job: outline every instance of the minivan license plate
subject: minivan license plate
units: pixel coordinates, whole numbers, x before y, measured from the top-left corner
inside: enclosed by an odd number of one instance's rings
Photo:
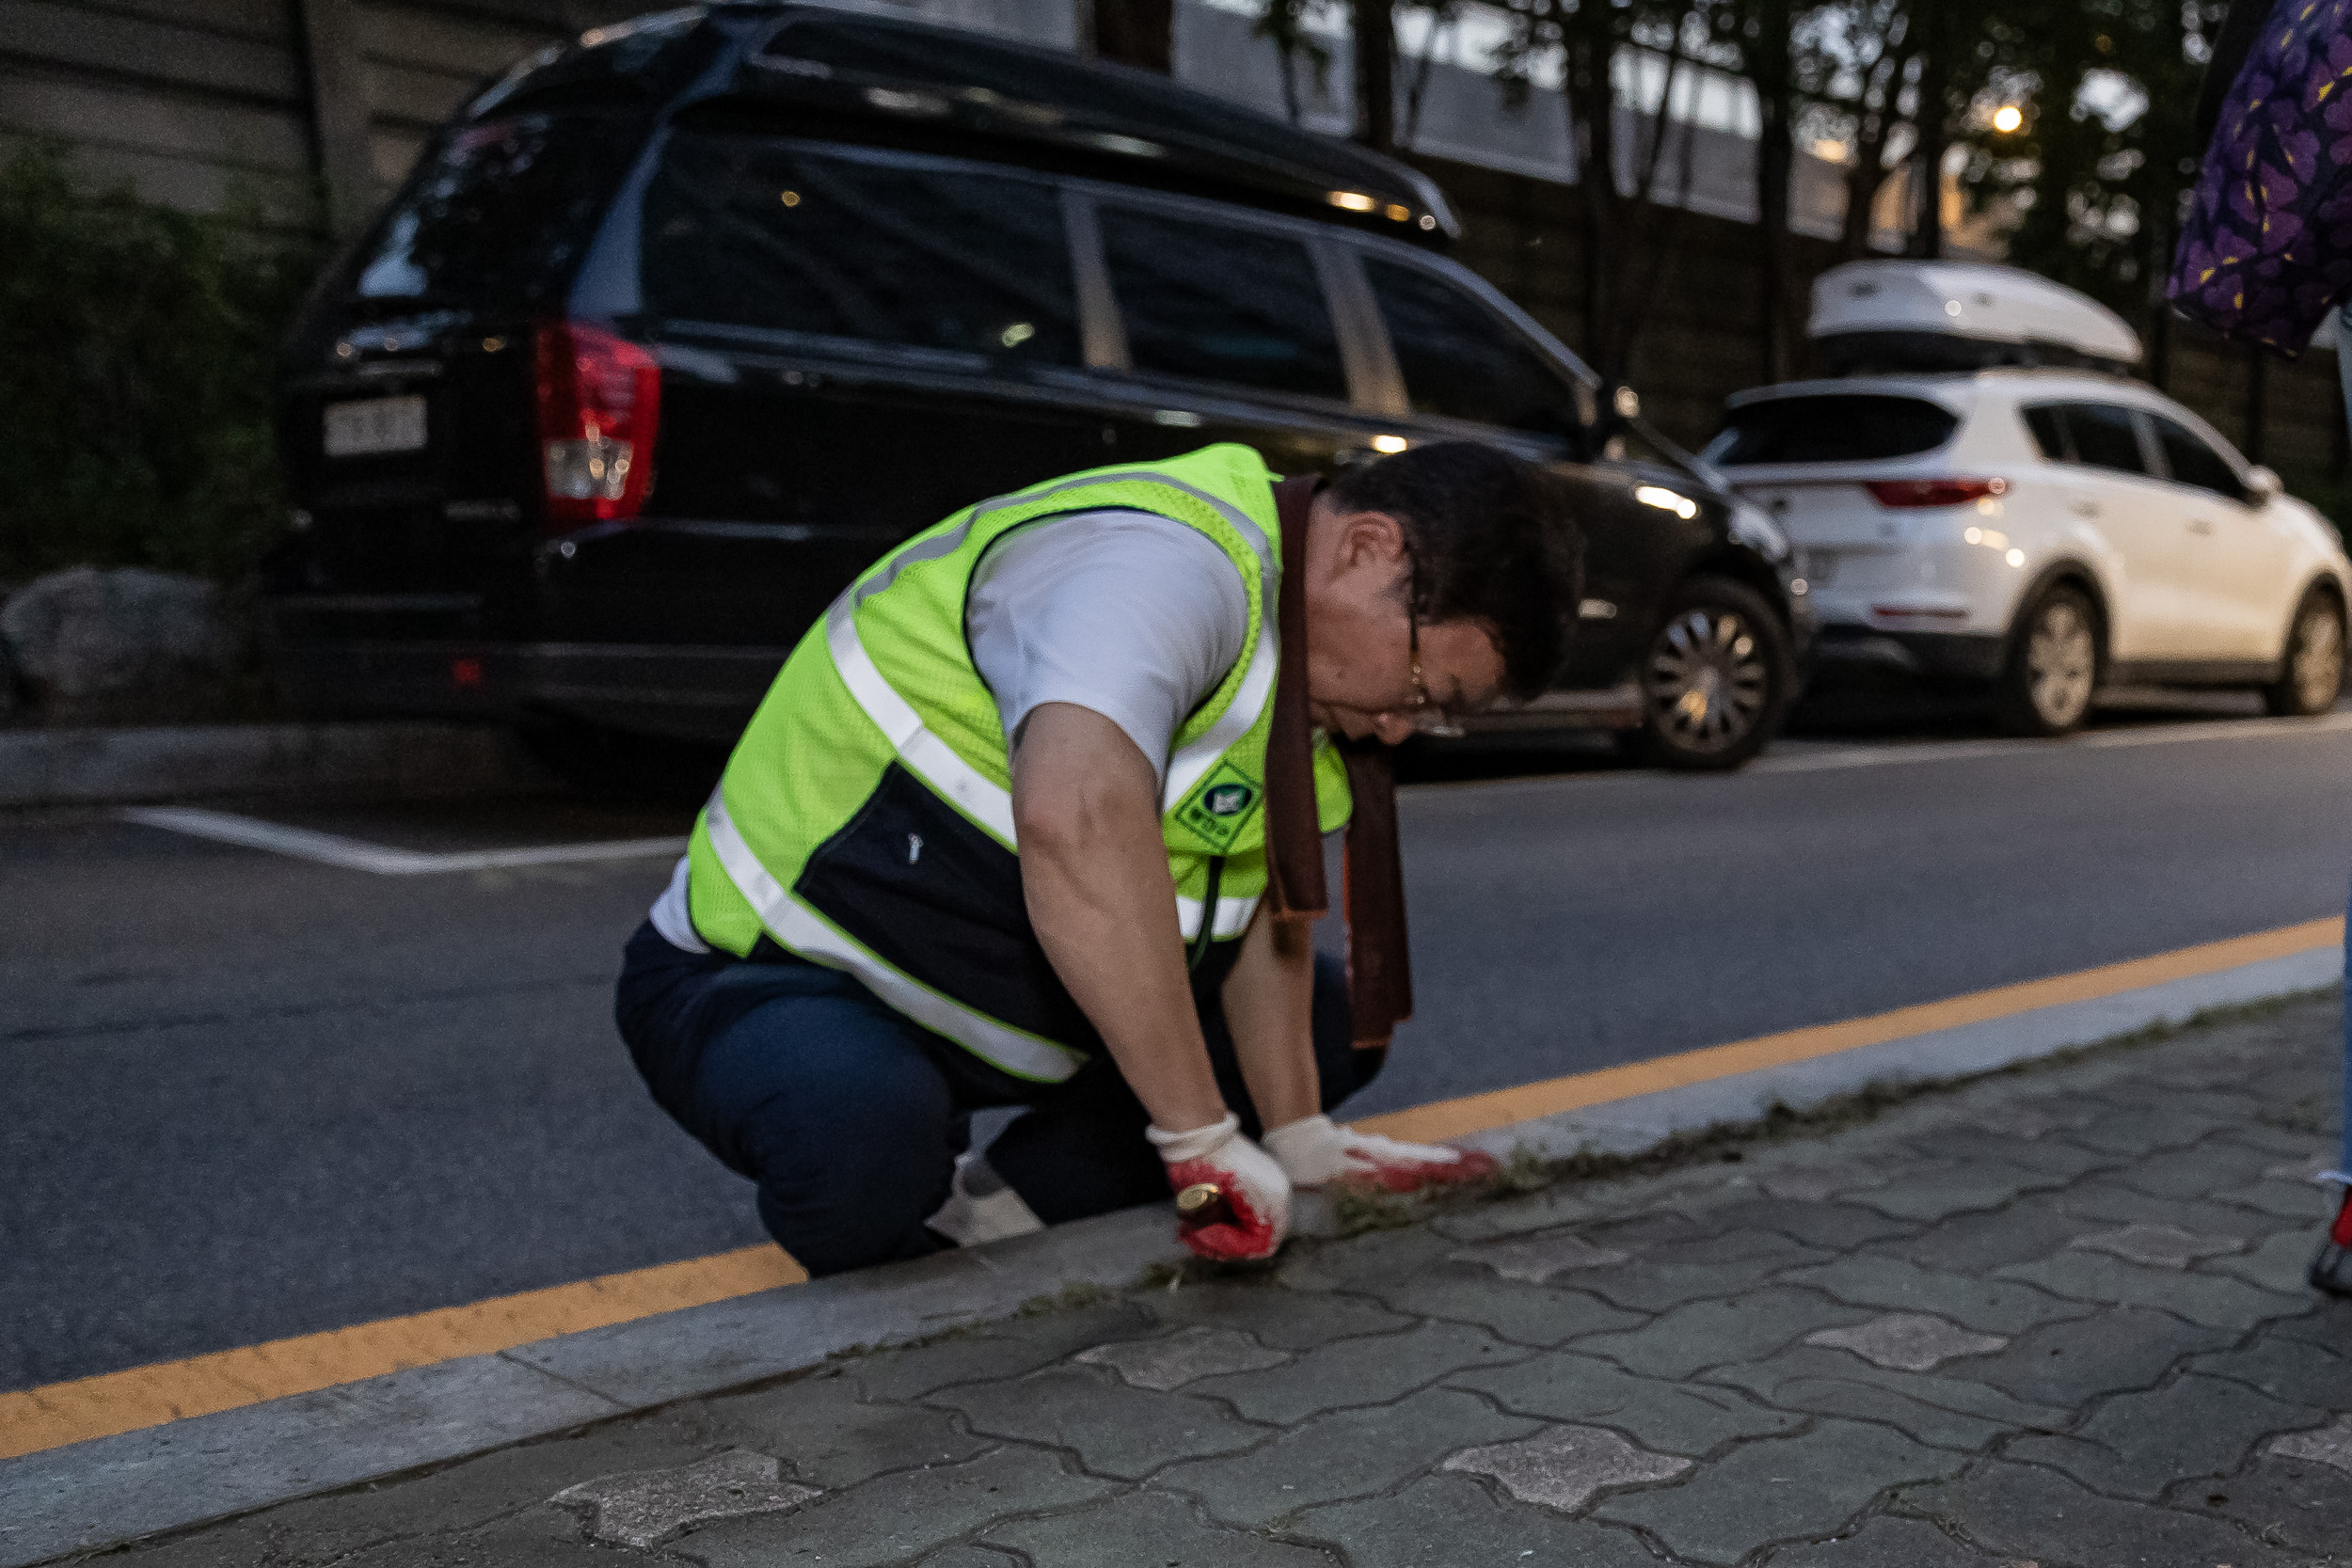
[[[326,457],[337,458],[416,451],[426,447],[426,398],[421,395],[405,395],[327,404],[324,413],[324,451]]]

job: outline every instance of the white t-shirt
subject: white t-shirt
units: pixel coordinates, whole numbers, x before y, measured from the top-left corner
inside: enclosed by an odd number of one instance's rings
[[[977,669],[995,697],[1009,745],[1028,714],[1046,702],[1071,703],[1108,717],[1134,741],[1162,779],[1177,731],[1241,657],[1249,626],[1247,593],[1233,563],[1210,538],[1183,523],[1143,512],[1103,509],[1054,517],[1017,530],[992,546],[976,570],[966,600],[966,631]],[[707,952],[688,915],[686,862],[682,858],[650,918],[663,938],[688,951]]]

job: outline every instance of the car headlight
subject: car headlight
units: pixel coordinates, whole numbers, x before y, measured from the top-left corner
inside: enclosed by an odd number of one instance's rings
[[[1735,500],[1730,509],[1729,531],[1731,537],[1756,550],[1767,560],[1776,564],[1786,562],[1791,555],[1791,546],[1785,532],[1761,508],[1743,500]]]

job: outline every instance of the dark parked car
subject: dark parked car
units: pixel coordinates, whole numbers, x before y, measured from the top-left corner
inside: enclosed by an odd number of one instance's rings
[[[1145,74],[944,29],[793,6],[710,5],[601,31],[527,61],[479,96],[438,137],[390,208],[311,299],[286,351],[279,430],[297,511],[266,581],[283,682],[311,710],[503,715],[586,757],[588,736],[731,741],[790,647],[850,578],[898,541],[971,500],[1077,468],[1245,440],[1281,472],[1326,468],[1426,438],[1474,436],[1560,465],[1582,492],[1591,542],[1581,638],[1562,692],[1492,723],[1638,725],[1661,759],[1692,768],[1737,765],[1770,737],[1795,678],[1788,553],[1770,523],[1692,468],[1613,461],[1627,422],[1576,356],[1439,249],[1457,227],[1438,190],[1406,166]]]

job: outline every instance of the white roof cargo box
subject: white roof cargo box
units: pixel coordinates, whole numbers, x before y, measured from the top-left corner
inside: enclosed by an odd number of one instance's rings
[[[1815,282],[1810,334],[1832,373],[1898,371],[1968,370],[1995,365],[2069,365],[2122,372],[2141,360],[2140,340],[2122,318],[2085,294],[2023,270],[1991,263],[1885,260],[1848,262],[1820,275]]]

